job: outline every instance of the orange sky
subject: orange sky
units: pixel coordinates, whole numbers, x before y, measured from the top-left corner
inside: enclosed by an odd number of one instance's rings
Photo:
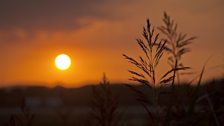
[[[224,39],[223,35],[224,31],[223,27],[224,25],[224,2],[221,0],[193,0],[187,1],[173,0],[169,1],[155,0],[141,0],[137,1],[133,0],[126,0],[122,1],[116,0],[112,2],[108,1],[98,0],[93,2],[90,0],[84,0],[71,1],[67,0],[62,3],[58,0],[53,0],[33,2],[22,0],[23,1],[9,2],[1,1],[0,22],[0,82],[1,86],[20,83],[38,83],[49,84],[46,86],[53,86],[59,83],[66,83],[66,86],[80,86],[80,84],[91,82],[98,82],[105,71],[111,82],[126,82],[129,76],[127,70],[131,66],[123,59],[122,54],[125,53],[133,56],[137,55],[139,51],[135,42],[136,38],[140,37],[143,25],[148,17],[152,20],[152,24],[156,27],[162,24],[163,10],[167,11],[177,22],[179,26],[179,30],[190,35],[199,37],[192,46],[192,52],[188,54],[184,58],[185,64],[192,67],[194,72],[198,72],[208,57],[212,56],[207,66],[206,79],[221,76],[224,71],[221,67],[214,67],[224,63]],[[67,53],[72,59],[72,64],[71,69],[64,71],[57,70],[54,65],[54,59],[56,55],[61,53]],[[168,68],[166,64],[166,59],[164,59],[160,66],[159,72],[164,72]]]

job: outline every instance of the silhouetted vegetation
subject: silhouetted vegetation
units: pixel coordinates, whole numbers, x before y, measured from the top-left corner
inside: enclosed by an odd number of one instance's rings
[[[173,69],[180,68],[184,67],[185,66],[183,62],[181,62],[181,59],[185,53],[190,52],[190,48],[188,47],[196,37],[187,37],[187,35],[177,31],[178,26],[176,22],[173,20],[171,18],[165,11],[164,13],[164,17],[163,19],[164,25],[163,25],[159,27],[158,28],[165,37],[162,39],[168,43],[165,46],[165,50],[170,54],[168,57],[168,63]],[[176,83],[179,83],[179,76],[178,71],[174,70],[173,72],[173,76],[172,83],[173,85],[175,82],[175,78],[177,77],[178,82]]]
[[[185,47],[188,45],[196,38],[194,37],[186,38],[187,34],[177,33],[177,25],[165,12],[163,21],[165,25],[158,28],[166,37],[159,40],[159,34],[154,34],[155,29],[151,28],[151,23],[147,19],[147,26],[143,28],[143,36],[146,42],[141,39],[137,39],[137,42],[141,50],[144,52],[145,56],[139,56],[139,60],[137,60],[124,54],[124,58],[128,60],[131,64],[138,68],[136,71],[130,70],[129,71],[133,76],[130,80],[138,82],[148,87],[153,93],[149,98],[145,93],[151,93],[148,91],[144,92],[135,88],[131,85],[126,85],[131,88],[137,96],[136,99],[143,107],[149,115],[148,124],[152,126],[158,126],[165,125],[163,126],[172,125],[204,125],[207,123],[204,116],[207,113],[211,113],[211,117],[213,117],[213,121],[208,125],[220,125],[220,121],[219,121],[213,105],[208,96],[207,99],[209,110],[206,109],[199,111],[196,110],[197,104],[198,99],[202,97],[199,94],[199,90],[201,86],[202,79],[205,69],[205,64],[198,78],[198,82],[196,87],[193,91],[190,87],[188,94],[184,94],[189,97],[187,97],[187,103],[183,104],[179,101],[179,95],[175,92],[180,90],[174,87],[175,82],[175,78],[178,74],[178,84],[179,82],[179,76],[178,71],[184,71],[191,68],[189,67],[185,67],[180,61],[182,56],[186,53],[190,51],[189,47]],[[156,82],[156,69],[165,51],[172,55],[168,57],[169,66],[171,66],[171,70],[168,71],[163,75],[158,84]],[[159,103],[158,105],[161,94],[163,93],[159,88],[164,86],[168,85],[172,88],[169,92],[165,92],[169,100],[169,105],[165,106],[165,110],[160,111],[162,106]],[[207,95],[207,91],[203,95]]]
[[[119,115],[117,111],[118,107],[118,102],[117,98],[113,93],[109,82],[107,79],[105,74],[104,73],[102,81],[99,86],[93,86],[92,89],[93,95],[93,99],[91,105],[91,111],[90,113],[93,121],[92,123],[97,126],[117,126],[119,122]]]
[[[67,126],[75,126],[90,125],[92,120],[89,111],[92,105],[88,103],[90,103],[93,97],[92,92],[92,86],[85,86],[80,88],[65,88],[59,87],[53,88],[39,87],[14,88],[8,89],[0,89],[1,96],[5,96],[0,98],[1,103],[0,106],[0,125],[4,125],[8,124],[10,119],[11,115],[22,115],[20,107],[23,100],[21,94],[25,94],[25,102],[29,107],[31,114],[35,114],[35,118],[32,121],[32,126],[49,125],[62,126],[62,121],[56,111],[57,110],[64,106],[69,113],[69,117],[67,121]],[[174,102],[174,106],[180,106],[172,111],[174,112],[170,113],[171,126],[176,121],[180,123],[184,123],[184,119],[189,120],[190,117],[186,118],[186,106],[189,105],[192,95],[193,91],[198,90],[198,97],[196,101],[195,112],[201,115],[202,120],[200,120],[201,124],[204,120],[205,125],[214,125],[214,117],[212,116],[212,112],[207,99],[209,98],[220,124],[223,124],[224,110],[223,106],[224,102],[224,79],[217,79],[200,85],[200,88],[196,89],[197,82],[193,83],[190,85],[187,83],[181,83],[179,86],[175,85],[176,90],[175,90],[174,94],[182,98],[179,102]],[[113,92],[113,96],[119,96],[117,100],[118,100],[119,104],[117,111],[118,113],[122,113],[122,118],[120,118],[120,125],[143,125],[146,118],[149,122],[147,114],[145,111],[133,97],[135,94],[130,89],[125,86],[121,84],[110,84],[111,92]],[[161,110],[166,111],[166,106],[170,106],[170,101],[169,99],[170,95],[166,93],[173,89],[170,87],[158,87],[155,89],[163,92],[160,96],[159,103]],[[58,94],[58,88],[64,93],[64,101],[62,105],[49,104],[44,101],[51,99],[53,96],[54,98],[53,102],[58,101],[56,97],[60,98]],[[134,89],[140,90],[146,94],[146,96],[150,98],[153,90],[146,90],[145,85],[132,85]],[[95,88],[101,89],[101,85],[95,85]],[[192,120],[197,121],[197,118],[191,116]],[[17,103],[17,99],[22,99]],[[46,98],[46,100],[41,100],[42,98]],[[37,102],[31,103],[32,100]],[[197,117],[201,117],[196,114],[195,115]],[[9,99],[7,101],[3,99]],[[185,112],[181,111],[184,110]]]

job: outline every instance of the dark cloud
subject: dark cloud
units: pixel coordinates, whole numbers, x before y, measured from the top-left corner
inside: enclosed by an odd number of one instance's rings
[[[86,25],[79,21],[80,19],[85,18],[100,18],[104,19],[113,18],[113,14],[109,14],[111,9],[116,9],[116,5],[120,4],[125,3],[125,1],[121,2],[118,0],[113,0],[112,2],[108,0],[31,0],[14,0],[16,1],[8,0],[0,0],[0,30],[11,30],[17,28],[28,30],[55,30],[72,29],[76,29]]]

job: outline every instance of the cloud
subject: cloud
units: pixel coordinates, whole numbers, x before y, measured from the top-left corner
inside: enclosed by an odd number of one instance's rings
[[[122,2],[118,0],[111,1],[107,0],[50,0],[32,0],[34,1],[26,0],[20,0],[12,1],[0,0],[0,20],[1,18],[0,25],[0,31],[5,30],[22,29],[30,31],[37,30],[45,30],[49,31],[60,30],[65,30],[78,29],[86,25],[91,22],[86,22],[84,23],[79,21],[84,18],[90,18],[111,19],[115,19],[116,17],[111,10],[116,9],[117,5],[124,4],[126,0]]]

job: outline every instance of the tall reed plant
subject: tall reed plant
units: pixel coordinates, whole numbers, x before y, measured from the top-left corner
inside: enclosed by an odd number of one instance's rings
[[[92,118],[93,122],[94,125],[99,126],[118,126],[120,119],[120,117],[118,111],[118,102],[117,98],[112,91],[111,86],[105,74],[104,73],[102,80],[99,85],[95,86],[92,87],[93,97],[91,104],[91,110],[90,114]]]

